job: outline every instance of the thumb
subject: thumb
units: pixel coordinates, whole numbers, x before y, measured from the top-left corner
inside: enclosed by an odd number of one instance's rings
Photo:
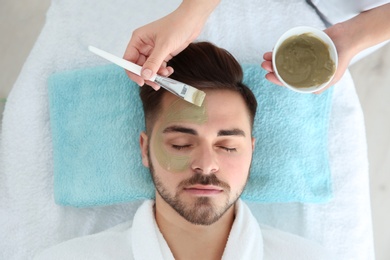
[[[157,74],[157,72],[163,64],[164,60],[168,55],[167,53],[158,48],[155,48],[147,59],[143,65],[141,75],[145,80],[149,80],[153,75]]]

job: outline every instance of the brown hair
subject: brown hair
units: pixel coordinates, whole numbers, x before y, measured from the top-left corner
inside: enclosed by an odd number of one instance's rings
[[[240,94],[244,100],[250,115],[251,125],[253,126],[257,105],[256,99],[252,92],[247,86],[242,83],[243,77],[243,73],[240,65],[234,57],[227,51],[208,42],[200,42],[196,43],[192,43],[180,53],[169,61],[167,65],[174,68],[174,73],[169,77],[202,90],[215,89],[231,90]],[[140,91],[140,95],[143,105],[145,116],[146,129],[148,133],[152,130],[154,122],[160,111],[162,98],[166,90],[162,89],[156,91],[149,87],[143,86]]]

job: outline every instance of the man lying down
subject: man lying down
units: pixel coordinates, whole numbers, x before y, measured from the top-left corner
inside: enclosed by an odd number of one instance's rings
[[[257,102],[249,88],[242,83],[243,73],[239,63],[225,50],[206,42],[198,42],[190,45],[178,55],[172,58],[168,65],[176,70],[171,77],[202,90],[207,94],[201,108],[181,99],[163,89],[155,91],[150,87],[142,87],[140,93],[145,113],[146,131],[140,134],[140,143],[143,165],[149,168],[155,187],[155,200],[145,201],[136,212],[133,220],[100,233],[70,240],[44,251],[35,259],[198,259],[300,259],[334,259],[319,245],[300,237],[258,224],[250,210],[240,197],[247,182],[255,143],[252,132]]]

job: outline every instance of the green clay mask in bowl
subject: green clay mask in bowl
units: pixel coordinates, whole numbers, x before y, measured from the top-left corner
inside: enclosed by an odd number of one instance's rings
[[[301,26],[290,29],[281,36],[274,47],[273,56],[273,69],[278,79],[287,87],[297,92],[306,93],[311,93],[319,91],[327,86],[333,78],[336,71],[338,60],[337,51],[332,41],[327,34],[320,30],[312,27]]]

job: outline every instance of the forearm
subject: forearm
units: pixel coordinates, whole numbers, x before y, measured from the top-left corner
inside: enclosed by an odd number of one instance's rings
[[[191,32],[190,36],[187,43],[193,41],[200,33],[209,16],[219,4],[221,0],[183,0],[179,7],[169,16],[171,20],[171,25],[177,25],[177,27],[182,27],[185,22],[187,30]]]
[[[363,12],[355,17],[338,25],[342,27],[343,32],[350,37],[351,46],[356,53],[380,43],[390,39],[390,3],[373,9]]]
[[[183,0],[179,8],[190,15],[190,17],[196,17],[204,22],[206,22],[206,21],[208,17],[218,5],[220,2],[220,0]]]
[[[221,0],[183,0],[182,2],[182,6],[183,5],[191,6],[193,8],[199,9],[204,12],[208,12],[209,14],[217,7]]]

